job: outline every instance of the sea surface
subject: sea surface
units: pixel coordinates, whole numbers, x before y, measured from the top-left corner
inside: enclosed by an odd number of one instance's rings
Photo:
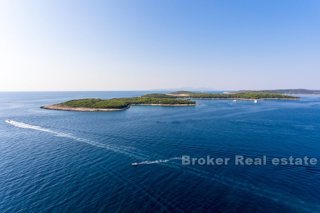
[[[232,158],[236,155],[244,155],[250,157],[259,157],[266,155],[268,159],[273,157],[306,156],[320,158],[320,96],[302,96],[298,101],[250,101],[214,100],[198,100],[195,107],[134,106],[127,110],[116,112],[71,112],[40,109],[42,105],[58,103],[71,99],[95,97],[103,98],[128,97],[150,93],[146,92],[19,92],[0,93],[0,212],[184,212],[299,212],[320,212],[320,166],[291,166],[274,166],[270,164],[262,166],[234,166],[182,165],[181,156],[186,155],[194,157],[228,157]]]

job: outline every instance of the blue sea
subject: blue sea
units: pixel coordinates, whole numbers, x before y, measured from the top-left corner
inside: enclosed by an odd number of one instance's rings
[[[134,106],[127,110],[115,112],[71,112],[40,109],[40,106],[57,103],[72,99],[95,97],[104,98],[141,96],[149,91],[139,92],[18,92],[0,93],[0,212],[175,212],[299,212],[320,212],[320,164],[315,166],[277,165],[239,165],[182,165],[181,156],[204,157],[231,157],[242,155],[248,157],[260,157],[264,155],[269,159],[293,156],[320,158],[320,96],[302,96],[298,101],[250,101],[214,100],[197,100],[197,107]]]

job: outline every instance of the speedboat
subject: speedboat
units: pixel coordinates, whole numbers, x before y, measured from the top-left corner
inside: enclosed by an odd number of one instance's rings
[[[13,121],[9,119],[5,120],[5,122],[11,124]]]
[[[136,163],[133,163],[130,165],[134,166],[138,166],[140,164]]]

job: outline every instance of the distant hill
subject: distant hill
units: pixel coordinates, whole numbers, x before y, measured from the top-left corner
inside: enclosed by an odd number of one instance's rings
[[[259,90],[255,91],[249,90],[242,90],[237,92],[237,93],[248,92],[260,92],[258,93],[264,92],[268,93],[285,94],[320,94],[320,90],[316,90],[300,89],[278,89],[276,90]]]

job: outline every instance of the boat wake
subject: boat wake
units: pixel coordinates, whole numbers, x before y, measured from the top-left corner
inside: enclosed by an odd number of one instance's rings
[[[38,126],[28,124],[11,120],[6,120],[5,122],[11,125],[19,128],[30,129],[31,129],[44,132],[50,133],[56,135],[54,136],[63,137],[72,137],[72,135],[64,133],[58,132],[56,132],[52,130]]]
[[[231,187],[235,189],[245,191],[257,196],[272,200],[272,201],[286,205],[298,210],[301,212],[319,212],[320,208],[320,205],[306,202],[298,198],[275,191],[264,188],[261,188],[250,183],[244,182],[240,180],[230,178],[222,175],[216,174],[212,174],[195,168],[189,167],[183,167],[176,162],[168,163],[168,162],[181,160],[181,157],[174,157],[172,158],[155,160],[151,161],[143,161],[131,163],[132,166],[137,166],[155,164],[164,164],[174,169],[181,169],[201,178],[208,179],[214,182]],[[76,141],[81,142],[97,147],[109,150],[114,152],[123,154],[139,160],[147,159],[150,157],[143,154],[138,150],[136,150],[130,147],[116,147],[112,145],[105,144],[98,142],[82,138],[77,137],[69,133],[60,132],[39,126],[32,125],[24,123],[11,120],[4,121],[8,124],[18,128],[29,129],[48,133],[58,137],[68,138]],[[151,198],[158,200],[157,196]]]
[[[143,165],[158,164],[165,163],[176,160],[180,160],[183,158],[179,157],[174,157],[172,158],[166,159],[162,159],[151,161],[150,161],[135,162],[130,165],[134,166]]]
[[[28,123],[19,122],[12,120],[5,120],[6,123],[18,128],[29,129],[48,133],[53,135],[57,137],[61,137],[71,139],[75,141],[81,142],[100,148],[106,149],[117,153],[121,153],[131,157],[135,159],[146,159],[147,156],[144,155],[139,153],[138,151],[134,151],[134,148],[130,147],[120,146],[116,146],[118,147],[111,145],[102,143],[87,139],[78,137],[70,133],[67,133],[55,131],[50,129],[39,126],[27,124]]]

